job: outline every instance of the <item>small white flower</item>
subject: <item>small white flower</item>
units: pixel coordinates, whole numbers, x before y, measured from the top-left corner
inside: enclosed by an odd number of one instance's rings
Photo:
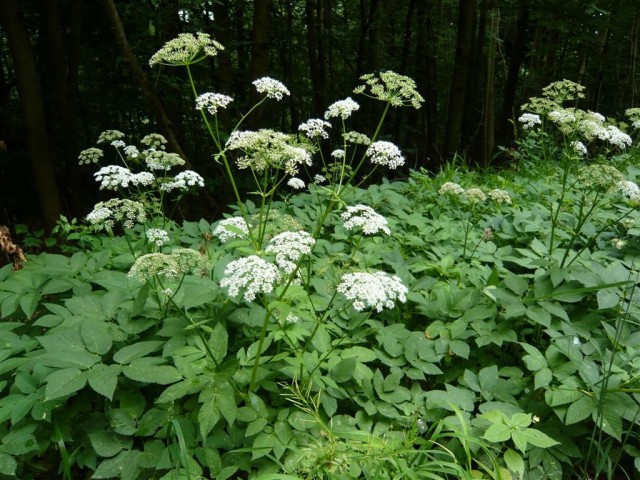
[[[91,147],[80,152],[78,159],[79,159],[79,165],[95,163],[98,163],[99,161],[104,155],[103,151],[99,148]]]
[[[169,242],[169,238],[168,234],[164,229],[151,228],[146,231],[146,236],[150,243],[155,243],[159,247]]]
[[[536,114],[528,113],[523,113],[518,119],[519,122],[523,123],[523,129],[527,130],[532,129],[536,125],[540,125],[542,122],[540,116]]]
[[[348,142],[361,145],[369,145],[371,142],[370,138],[366,135],[355,131],[351,131],[343,134],[343,138]]]
[[[320,174],[316,174],[314,177],[314,182],[317,184],[321,184],[327,182],[326,177]]]
[[[616,184],[617,189],[624,195],[628,197],[632,197],[640,195],[640,188],[635,182],[622,180]]]
[[[133,175],[129,169],[116,165],[109,165],[101,168],[98,172],[94,173],[94,176],[97,182],[100,182],[100,189],[115,190],[119,188],[127,188],[132,181],[132,175]]]
[[[140,155],[139,151],[136,146],[131,145],[124,147],[124,152],[127,157],[130,158],[136,158]]]
[[[332,128],[330,123],[320,119],[309,119],[308,121],[303,123],[298,127],[299,131],[303,132],[307,137],[312,139],[318,136],[322,138],[327,139],[329,135],[326,130],[328,128]]]
[[[126,145],[124,141],[120,140],[115,140],[111,142],[111,145],[116,148],[124,148]]]
[[[131,183],[134,185],[140,185],[147,186],[151,185],[155,181],[155,177],[152,173],[148,172],[142,172],[131,175]]]
[[[362,233],[366,235],[371,235],[376,234],[381,231],[389,235],[391,233],[386,219],[381,215],[375,212],[375,210],[368,206],[360,204],[355,206],[348,206],[345,212],[342,213],[341,217],[345,222],[343,226],[348,230],[352,230],[356,228],[362,229]]]
[[[615,248],[619,250],[623,249],[626,245],[626,241],[622,240],[624,239],[615,238],[611,240],[614,247]]]
[[[471,188],[464,191],[463,196],[464,198],[473,203],[483,202],[486,201],[486,195],[481,189],[477,188]]]
[[[255,255],[253,255],[230,262],[225,269],[224,276],[220,282],[220,287],[228,289],[229,297],[237,297],[241,289],[245,289],[243,298],[248,302],[253,301],[258,293],[268,293],[272,292],[277,282],[280,281],[281,275],[277,267]]]
[[[395,301],[406,302],[406,296],[408,289],[397,276],[391,276],[383,272],[370,273],[362,272],[345,274],[337,288],[338,292],[343,294],[347,299],[353,301],[353,308],[357,311],[361,311],[367,308],[374,308],[379,312],[386,308],[394,308]]]
[[[98,144],[103,143],[109,143],[115,140],[123,139],[125,135],[121,131],[115,130],[106,130],[99,135],[97,142]]]
[[[611,125],[607,127],[607,138],[608,142],[617,147],[621,149],[625,149],[627,147],[632,145],[632,141],[631,137],[614,126]]]
[[[508,192],[504,190],[500,189],[494,189],[489,191],[487,196],[498,203],[504,203],[511,204],[512,201]]]
[[[443,195],[448,195],[446,194],[455,195],[460,195],[464,193],[464,189],[459,184],[452,182],[445,182],[438,191],[438,194]]]
[[[158,170],[167,171],[176,166],[180,166],[185,164],[185,162],[178,154],[166,152],[162,150],[157,150],[153,148],[144,151],[145,157],[145,163],[150,170]]]
[[[304,189],[305,187],[305,182],[299,178],[293,177],[287,182],[288,186],[289,186],[296,190]]]
[[[186,170],[176,175],[174,179],[161,183],[160,188],[163,191],[169,192],[176,189],[181,190],[189,190],[189,187],[193,187],[197,186],[202,187],[204,186],[204,179],[197,173],[190,170]]]
[[[238,238],[245,238],[249,233],[249,229],[247,224],[243,217],[231,217],[220,221],[212,232],[212,234],[216,237],[223,243],[231,239]]]
[[[339,160],[344,158],[345,156],[345,151],[342,149],[337,149],[331,152],[331,156]]]
[[[215,115],[220,108],[226,108],[228,104],[232,102],[233,98],[226,95],[221,94],[217,93],[204,93],[196,98],[196,109],[201,110],[206,109],[210,114]]]
[[[159,64],[174,66],[191,64],[199,61],[208,56],[216,56],[219,50],[224,50],[224,47],[205,33],[197,32],[196,34],[186,33],[179,34],[177,37],[165,43],[165,45],[153,55],[149,61],[150,67]]]
[[[140,142],[151,149],[159,150],[165,150],[165,146],[168,142],[164,136],[156,133],[152,133],[145,136]]]
[[[360,108],[359,104],[354,101],[351,97],[347,97],[346,99],[335,102],[331,105],[328,108],[324,115],[325,119],[335,118],[339,117],[343,119],[350,117],[352,113]]]
[[[309,234],[303,231],[295,232],[285,231],[272,238],[264,252],[276,254],[276,265],[286,273],[290,274],[294,272],[296,268],[296,264],[303,255],[309,255],[315,243],[315,239]]]
[[[586,156],[588,152],[586,147],[582,142],[578,141],[573,141],[570,145],[573,150],[580,156]]]
[[[111,209],[102,206],[95,208],[89,213],[86,218],[91,224],[103,224],[106,220],[110,218],[113,213]],[[111,225],[107,225],[112,227],[112,222]]]
[[[390,142],[384,141],[376,141],[369,146],[367,150],[366,155],[371,158],[372,163],[387,166],[391,169],[394,169],[405,164],[405,160],[397,146]]]
[[[259,93],[266,93],[267,97],[277,100],[282,100],[283,95],[290,95],[289,91],[284,84],[277,80],[268,77],[264,77],[254,81],[253,84],[256,88]]]

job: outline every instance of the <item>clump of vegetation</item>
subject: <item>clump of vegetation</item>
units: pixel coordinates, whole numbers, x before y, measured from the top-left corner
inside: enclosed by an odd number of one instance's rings
[[[360,187],[375,171],[403,166],[400,148],[378,136],[391,107],[419,107],[423,101],[410,78],[391,72],[365,76],[356,91],[383,102],[379,120],[368,134],[350,130],[349,123],[360,107],[351,97],[331,103],[322,119],[308,119],[296,133],[243,129],[248,112],[230,133],[218,130],[218,114],[234,100],[222,93],[196,91],[190,68],[223,47],[204,35],[181,35],[154,55],[152,63],[186,68],[197,107],[238,201],[223,220],[175,223],[165,213],[171,201],[205,184],[201,175],[188,170],[172,173],[185,162],[166,150],[163,136],[148,134],[137,147],[116,129],[103,133],[98,143],[109,145],[120,164],[101,166],[94,175],[101,188],[119,195],[98,204],[87,216],[87,225],[61,224],[60,230],[83,240],[83,247],[64,256],[45,253],[31,257],[20,272],[0,269],[0,390],[0,474],[35,479],[45,472],[65,478],[184,479],[474,478],[513,479],[614,478],[640,470],[636,433],[640,416],[638,306],[638,168],[631,142],[614,123],[562,103],[576,100],[581,87],[565,82],[549,86],[522,117],[521,172],[474,172],[450,168],[433,177],[415,170],[407,181]],[[253,82],[262,103],[283,100],[290,92],[280,81],[264,77]],[[79,155],[82,164],[100,163],[109,155],[94,146]],[[254,183],[251,196],[243,199],[237,184],[240,175]],[[586,153],[575,145],[593,134]]]

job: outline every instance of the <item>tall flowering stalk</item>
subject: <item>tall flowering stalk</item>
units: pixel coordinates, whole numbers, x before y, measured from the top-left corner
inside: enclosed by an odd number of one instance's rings
[[[260,95],[259,101],[242,116],[227,137],[219,129],[218,114],[234,101],[230,96],[215,92],[198,93],[191,70],[192,66],[208,57],[214,57],[223,47],[204,34],[184,34],[164,45],[151,59],[150,65],[181,66],[185,68],[194,97],[195,105],[216,148],[215,159],[223,164],[236,198],[238,216],[220,221],[211,234],[240,257],[230,261],[222,273],[220,285],[232,301],[239,303],[259,303],[265,311],[250,381],[249,392],[255,388],[260,360],[270,322],[277,319],[291,325],[298,316],[288,311],[295,307],[288,295],[289,290],[301,288],[318,321],[305,344],[309,345],[328,310],[320,314],[315,308],[311,285],[316,246],[323,234],[323,228],[336,209],[344,208],[347,189],[351,190],[368,162],[371,166],[362,177],[363,182],[379,167],[394,169],[403,165],[405,160],[399,148],[389,141],[378,139],[385,118],[391,107],[411,106],[418,109],[424,101],[410,78],[389,71],[362,76],[364,84],[354,91],[384,102],[383,111],[371,137],[347,128],[349,118],[359,110],[359,104],[350,97],[335,102],[329,106],[322,119],[311,119],[299,125],[297,134],[287,134],[267,129],[254,131],[242,129],[244,122],[256,108],[268,101],[281,101],[291,93],[279,80],[266,77],[255,80],[252,85]],[[349,259],[342,269],[348,272],[336,281],[331,303],[341,294],[346,307],[359,311],[371,308],[377,311],[394,306],[396,301],[405,301],[406,289],[399,278],[380,272],[351,272],[353,260],[364,236],[391,233],[384,218],[366,205],[348,206],[342,214],[345,230],[357,232]],[[306,188],[307,184],[321,205],[310,231],[289,227],[279,230],[272,205],[279,191],[299,191]],[[240,195],[235,176],[237,171],[246,172],[253,181],[260,200],[255,213],[249,211]],[[332,129],[341,135],[340,147],[328,159],[323,156],[322,142],[329,142]],[[321,171],[312,177],[313,157],[316,153],[320,157]],[[368,293],[365,284],[369,281],[379,289]],[[287,312],[286,319],[279,318]]]

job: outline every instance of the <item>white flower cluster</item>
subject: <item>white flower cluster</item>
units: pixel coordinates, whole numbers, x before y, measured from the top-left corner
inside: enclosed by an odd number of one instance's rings
[[[159,64],[172,66],[187,65],[201,60],[207,56],[215,56],[219,50],[224,50],[224,47],[219,43],[211,39],[209,34],[199,32],[195,34],[184,33],[169,41],[159,50],[153,55],[149,61],[150,67]]]
[[[367,83],[354,89],[354,93],[365,93],[367,85],[370,89],[370,97],[390,103],[393,107],[410,106],[419,109],[424,101],[424,98],[418,93],[415,81],[409,77],[398,74],[392,71],[387,71],[376,74],[367,74],[359,77]]]
[[[204,179],[196,172],[190,170],[186,170],[176,175],[173,180],[166,181],[160,184],[160,190],[168,192],[178,189],[179,190],[189,190],[190,187],[196,187],[194,186],[204,187]]]
[[[342,149],[336,149],[331,152],[331,156],[336,159],[339,160],[344,159],[345,157],[345,151]]]
[[[102,157],[104,156],[104,152],[99,148],[91,147],[80,152],[78,157],[79,161],[79,165],[95,163],[97,164]]]
[[[145,163],[150,170],[158,170],[167,171],[171,169],[172,167],[185,164],[185,162],[177,153],[171,153],[161,150],[149,149],[144,151],[145,157]]]
[[[287,185],[296,190],[300,190],[305,188],[305,182],[299,178],[293,177],[288,180]]]
[[[258,92],[259,93],[266,93],[266,97],[278,100],[282,100],[283,95],[290,95],[290,91],[287,89],[283,83],[277,80],[268,77],[264,77],[254,81],[253,84]]]
[[[235,160],[239,169],[251,168],[256,171],[260,172],[269,167],[283,169],[289,175],[294,176],[298,174],[300,165],[312,166],[311,154],[303,148],[290,145],[291,137],[282,133],[267,129],[256,131],[234,131],[230,136],[226,144],[228,150],[241,150],[247,154]]]
[[[512,202],[511,198],[509,194],[506,190],[500,189],[493,189],[487,193],[487,196],[498,203],[502,203],[511,204]]]
[[[616,184],[616,189],[620,191],[624,195],[630,198],[640,197],[640,189],[635,182],[622,180]]]
[[[151,228],[146,231],[146,236],[149,241],[159,247],[169,242],[169,237],[167,231],[160,229],[155,228]]]
[[[612,241],[612,243],[615,249],[619,250],[623,249],[626,245],[626,241],[622,240],[624,239],[617,238],[613,238]]]
[[[166,139],[163,135],[155,133],[151,133],[142,138],[141,143],[151,149],[160,150],[165,150],[165,145],[168,143]]]
[[[138,257],[128,272],[128,277],[136,280],[140,282],[144,282],[157,275],[172,278],[191,273],[202,276],[208,273],[210,266],[204,255],[194,250],[183,248],[176,248],[171,254],[155,253],[148,254]]]
[[[343,120],[351,116],[352,113],[360,108],[359,104],[354,101],[351,97],[347,97],[346,99],[334,102],[332,105],[330,105],[324,115],[325,119],[335,118],[339,117]]]
[[[374,208],[360,204],[353,206],[348,206],[341,216],[344,221],[344,228],[348,230],[352,230],[357,228],[361,229],[363,234],[368,235],[373,235],[379,232],[383,232],[390,236],[390,231],[387,220],[381,215],[375,212]]]
[[[222,243],[224,243],[232,239],[239,238],[243,238],[249,234],[249,228],[243,217],[231,217],[226,219],[221,220],[212,232],[213,236],[217,237]]]
[[[570,145],[571,147],[577,155],[582,156],[586,156],[588,152],[588,151],[585,145],[580,141],[573,141]]]
[[[627,134],[623,132],[615,126],[611,125],[607,127],[607,136],[606,140],[613,145],[617,147],[622,150],[627,147],[632,145],[632,138]]]
[[[255,255],[252,255],[230,262],[225,269],[224,276],[220,282],[220,287],[228,289],[229,296],[236,297],[239,295],[241,289],[245,289],[243,298],[248,302],[253,301],[258,293],[270,293],[281,279],[281,275],[277,267]]]
[[[123,150],[125,155],[129,158],[133,159],[139,157],[140,153],[137,147],[132,145],[128,145],[130,146],[125,146]]]
[[[353,301],[353,308],[357,311],[361,311],[367,308],[373,308],[379,312],[386,308],[394,308],[395,301],[406,302],[406,295],[409,291],[398,276],[390,276],[383,272],[370,273],[362,272],[355,273],[345,274],[337,288],[337,291],[342,294],[349,300]]]
[[[330,123],[320,119],[309,119],[309,120],[299,125],[298,130],[304,133],[307,137],[312,139],[318,137],[326,139],[330,136],[329,135],[326,130],[328,128],[332,128]]]
[[[127,199],[112,199],[105,202],[100,202],[95,205],[93,210],[88,214],[86,218],[92,225],[96,225],[100,228],[112,228],[116,221],[122,223],[125,228],[132,228],[137,223],[141,224],[145,222],[146,218],[146,213],[144,205],[138,202]]]
[[[314,177],[314,182],[317,184],[321,184],[326,182],[327,181],[326,177],[320,174],[316,174]]]
[[[623,180],[623,176],[621,172],[611,165],[597,164],[593,164],[583,167],[578,170],[578,183],[583,187],[588,189],[603,190],[615,189],[619,182]]]
[[[371,159],[372,163],[384,166],[388,166],[390,169],[394,169],[405,164],[405,160],[397,146],[390,142],[384,141],[376,141],[369,146],[365,154]]]
[[[582,121],[579,126],[579,130],[584,136],[589,141],[596,139],[608,142],[619,149],[624,149],[632,144],[632,140],[630,136],[613,125],[604,126],[594,115],[591,111],[591,118]]]
[[[295,232],[285,231],[272,238],[264,251],[268,253],[272,253],[276,255],[276,265],[287,274],[293,273],[296,268],[296,264],[303,255],[309,255],[315,243],[315,239],[309,234],[303,231]]]
[[[487,198],[485,194],[481,189],[477,188],[469,188],[463,192],[463,197],[467,200],[472,203],[477,203],[486,201]]]
[[[101,169],[94,173],[95,180],[100,183],[100,189],[112,190],[116,190],[119,188],[127,188],[132,181],[133,174],[129,169],[116,165],[111,165],[100,168]]]
[[[438,191],[438,194],[443,195],[461,195],[465,191],[463,187],[456,183],[452,182],[445,182]]]
[[[119,140],[125,137],[124,133],[120,131],[116,130],[106,130],[99,135],[97,142],[98,144],[103,143],[110,143],[115,140]]]
[[[542,123],[540,115],[529,113],[523,113],[517,120],[523,124],[523,129],[527,130],[531,129],[536,125],[541,125]]]
[[[221,108],[226,108],[228,104],[232,102],[233,98],[229,96],[223,94],[215,93],[204,93],[196,98],[196,109],[201,111],[205,108],[210,114],[215,115],[218,111]]]
[[[126,145],[124,141],[120,140],[115,140],[111,142],[111,144],[112,146],[117,149],[120,148],[124,148]]]
[[[371,142],[370,138],[365,134],[354,131],[350,131],[343,134],[343,138],[348,142],[359,145],[369,145]]]

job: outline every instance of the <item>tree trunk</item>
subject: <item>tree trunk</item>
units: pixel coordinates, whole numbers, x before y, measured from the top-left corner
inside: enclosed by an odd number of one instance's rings
[[[37,193],[40,203],[44,223],[47,228],[53,228],[62,211],[58,187],[56,180],[56,171],[51,152],[45,114],[43,97],[34,55],[27,30],[19,13],[17,0],[1,0],[0,5],[0,20],[4,26],[16,73],[17,86],[23,113],[30,158],[32,164]]]
[[[127,60],[133,76],[142,89],[154,113],[155,118],[167,140],[169,148],[182,157],[185,161],[188,169],[191,165],[175,136],[171,124],[171,122],[163,106],[161,101],[138,62],[129,44],[117,9],[114,0],[104,0],[104,5],[111,23],[116,40],[123,56]]]
[[[476,0],[459,0],[459,18],[455,60],[448,107],[447,120],[444,143],[444,151],[447,155],[451,155],[459,151],[461,146],[461,136],[464,117],[468,80],[472,62],[472,52],[475,35]]]
[[[481,161],[485,167],[489,165],[495,146],[495,57],[498,46],[496,41],[499,33],[499,22],[500,18],[498,9],[494,4],[491,9],[490,13],[489,28],[489,37],[491,42],[487,51],[486,64],[486,73],[484,107],[485,112],[483,126]]]
[[[513,37],[507,77],[504,89],[503,98],[498,129],[498,142],[503,145],[509,145],[513,140],[513,124],[516,114],[514,106],[520,70],[525,56],[527,45],[526,41],[529,18],[529,0],[519,0],[516,25]]]
[[[306,0],[305,5],[305,10],[307,29],[307,45],[309,65],[309,69],[313,94],[313,115],[318,117],[326,106],[325,90],[326,86],[325,75],[325,71],[321,57],[321,50],[319,34],[319,10],[323,7],[319,4],[319,0]]]

